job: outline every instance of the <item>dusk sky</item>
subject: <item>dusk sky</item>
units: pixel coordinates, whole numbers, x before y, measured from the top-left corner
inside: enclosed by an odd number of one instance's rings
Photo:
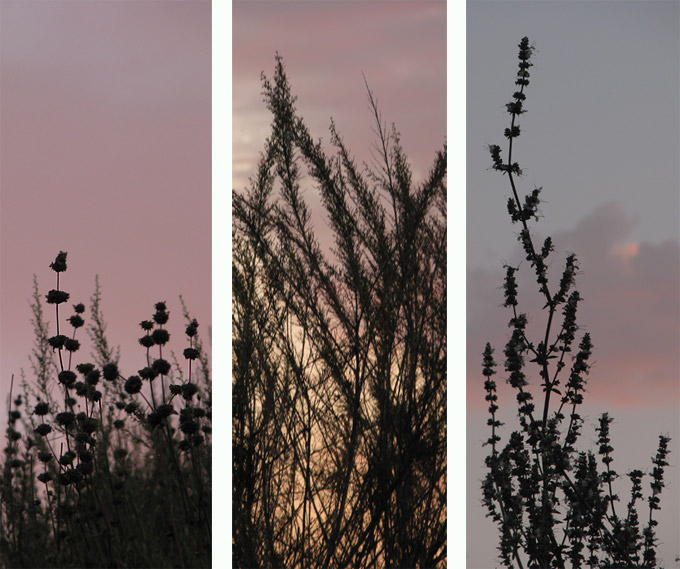
[[[342,1],[304,2],[273,0],[250,1],[238,0],[233,3],[233,187],[242,190],[254,172],[265,138],[269,135],[271,116],[263,101],[260,75],[273,76],[276,51],[282,56],[299,112],[306,121],[312,135],[328,143],[330,119],[334,119],[339,132],[359,161],[369,161],[371,146],[375,141],[362,71],[377,100],[384,120],[389,126],[393,121],[401,134],[406,155],[412,160],[415,179],[423,179],[446,140],[446,5],[442,0],[353,2]]]
[[[576,282],[584,299],[579,321],[595,342],[583,442],[593,442],[595,419],[606,410],[617,420],[612,426],[615,466],[621,474],[636,466],[649,471],[660,433],[673,437],[658,532],[667,569],[680,552],[680,292],[680,3],[676,1],[468,1],[466,52],[446,61],[446,4],[442,1],[238,1],[233,2],[233,20],[220,23],[225,35],[232,34],[233,69],[223,53],[222,78],[232,81],[233,175],[225,183],[242,190],[253,173],[272,119],[262,100],[260,73],[272,76],[276,51],[283,57],[299,110],[314,137],[328,141],[330,117],[359,162],[368,161],[374,137],[362,71],[377,99],[385,122],[395,123],[418,181],[424,176],[446,137],[448,75],[448,114],[467,118],[466,179],[453,142],[463,134],[449,131],[450,256],[461,213],[455,211],[464,183],[467,189],[467,568],[495,568],[496,531],[479,503],[486,415],[480,363],[485,341],[493,343],[500,355],[506,338],[508,314],[502,308],[503,262],[519,263],[518,245],[506,212],[507,180],[491,170],[486,144],[502,142],[517,63],[517,43],[526,34],[537,46],[517,150],[524,191],[543,185],[543,216],[536,231],[555,240],[554,270],[558,271],[567,250],[577,253],[582,271]],[[182,350],[179,293],[200,323],[199,331],[208,345],[211,308],[211,1],[70,1],[0,0],[0,395],[4,404],[11,374],[31,373],[27,358],[33,341],[29,306],[34,272],[43,295],[55,285],[49,265],[59,250],[68,251],[69,268],[61,282],[74,302],[88,302],[99,274],[110,342],[121,347],[123,373],[132,374],[143,365],[138,323],[149,316],[157,299],[169,302],[171,347]],[[514,404],[500,370],[497,377],[507,424],[515,422]],[[450,293],[450,354],[464,329]],[[452,566],[460,559],[451,541],[462,516],[450,511],[449,548]],[[450,390],[456,392],[464,371],[461,357],[451,365]],[[458,290],[465,276],[450,257],[449,289]],[[449,452],[460,453],[464,433],[450,431]],[[529,294],[533,280],[519,285]],[[230,262],[221,258],[215,257],[216,268]],[[88,341],[79,354],[88,357]]]
[[[505,383],[502,362],[510,314],[502,307],[503,263],[516,266],[524,260],[505,206],[510,192],[507,180],[493,170],[486,144],[506,144],[502,132],[510,123],[504,107],[513,94],[519,40],[526,35],[536,46],[519,137],[513,155],[525,172],[520,181],[522,192],[543,186],[542,218],[535,227],[540,241],[550,234],[556,246],[552,267],[553,281],[559,279],[567,252],[576,252],[581,270],[576,283],[583,298],[579,313],[580,332],[590,331],[594,345],[593,365],[587,386],[583,444],[596,440],[593,425],[605,410],[616,419],[611,428],[615,470],[622,474],[638,467],[650,472],[660,433],[673,437],[658,531],[665,567],[675,567],[674,558],[680,554],[680,468],[680,257],[680,170],[680,2],[531,2],[474,0],[467,3],[467,375],[468,569],[495,567],[497,532],[481,507],[480,481],[484,474],[482,442],[488,437],[480,356],[488,340],[496,347],[500,404],[506,426],[502,431],[503,445],[517,420],[514,395]],[[519,282],[520,307],[536,326],[543,326],[532,277]],[[619,493],[623,501],[630,490],[624,480]]]
[[[42,297],[55,286],[55,273],[48,267],[60,250],[68,252],[68,269],[61,279],[63,289],[72,295],[64,318],[72,314],[71,303],[84,302],[88,308],[98,274],[110,342],[121,347],[121,373],[129,376],[145,365],[145,352],[136,339],[142,335],[139,322],[152,316],[154,302],[166,300],[170,314],[170,346],[180,358],[186,343],[179,294],[199,324],[199,333],[209,349],[211,321],[211,4],[208,0],[174,1],[94,2],[6,0],[0,1],[0,278],[0,367],[1,423],[6,421],[5,401],[12,373],[17,394],[21,367],[31,380],[28,358],[33,341],[29,303],[34,272],[37,276]],[[90,360],[89,339],[81,329],[78,362]],[[44,312],[55,334],[53,305]]]

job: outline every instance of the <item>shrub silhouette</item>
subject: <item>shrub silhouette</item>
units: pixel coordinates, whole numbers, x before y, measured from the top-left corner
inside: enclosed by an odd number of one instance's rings
[[[187,323],[184,356],[186,364],[173,366],[167,361],[169,334],[164,327],[169,317],[166,302],[157,302],[151,319],[141,322],[143,333],[139,341],[146,351],[144,367],[126,379],[119,370],[118,355],[108,346],[98,279],[91,304],[91,322],[88,331],[93,343],[94,362],[77,363],[86,307],[81,303],[72,305],[72,315],[64,319],[70,295],[61,288],[60,276],[67,270],[67,253],[60,252],[50,267],[56,274],[56,288],[41,296],[35,276],[32,309],[36,338],[32,358],[35,383],[23,382],[23,393],[10,398],[6,449],[0,485],[0,563],[6,567],[209,567],[211,556],[211,385],[207,360],[196,332],[198,326],[181,303]],[[43,310],[44,300],[55,309],[56,334],[51,336]]]
[[[330,133],[338,154],[330,158],[313,138],[297,112],[281,58],[277,56],[274,79],[262,76],[265,101],[273,116],[272,130],[249,190],[233,194],[233,534],[234,565],[240,567],[445,567],[446,559],[445,415],[446,408],[446,149],[438,153],[426,181],[415,185],[396,130],[386,130],[371,91],[367,92],[377,133],[376,168],[359,170],[331,120]],[[321,195],[326,219],[335,241],[332,254],[325,254],[312,228],[312,214],[303,197],[303,164]]]
[[[614,470],[609,426],[613,419],[606,413],[599,419],[597,451],[578,452],[576,446],[584,422],[578,411],[581,404],[593,346],[589,334],[585,332],[577,345],[577,312],[581,298],[574,286],[579,264],[574,253],[567,256],[561,278],[557,286],[549,282],[547,259],[555,249],[549,236],[538,249],[530,228],[531,219],[538,220],[541,188],[536,188],[521,198],[516,179],[523,174],[518,163],[512,161],[513,144],[520,135],[519,116],[525,112],[525,89],[529,84],[533,48],[525,36],[519,45],[519,67],[515,84],[519,87],[506,107],[512,122],[504,133],[508,140],[507,158],[503,159],[500,145],[489,146],[494,169],[507,177],[512,193],[507,203],[509,218],[521,226],[518,238],[545,303],[545,329],[538,342],[530,340],[527,330],[527,315],[518,311],[517,267],[505,266],[504,305],[513,313],[509,323],[512,333],[504,349],[506,380],[516,391],[520,429],[512,432],[504,448],[501,443],[496,389],[494,351],[488,342],[483,353],[484,385],[489,406],[491,434],[486,443],[492,450],[486,461],[488,472],[483,483],[483,501],[500,532],[500,560],[508,567],[562,568],[568,566],[609,568],[656,567],[655,510],[659,509],[669,438],[661,435],[651,476],[647,523],[641,520],[637,510],[643,500],[642,487],[643,471],[635,470],[628,473],[631,484],[631,497],[625,509],[615,504],[620,500],[612,484],[621,476]],[[542,408],[537,409],[529,385],[528,368],[536,370],[544,396]]]

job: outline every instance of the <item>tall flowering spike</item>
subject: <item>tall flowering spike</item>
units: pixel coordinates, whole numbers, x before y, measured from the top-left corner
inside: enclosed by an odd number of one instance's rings
[[[613,459],[609,456],[614,449],[610,444],[611,440],[609,436],[609,424],[613,422],[613,419],[607,413],[603,413],[599,420],[599,428],[596,429],[598,433],[599,454],[604,456],[603,461],[606,464],[611,463]]]
[[[483,355],[483,375],[488,378],[489,378],[497,372],[494,369],[497,365],[493,358],[493,354],[494,350],[487,341]]]
[[[653,510],[660,510],[660,500],[659,495],[665,485],[663,481],[664,471],[664,467],[669,465],[666,459],[668,454],[668,443],[671,439],[660,434],[659,439],[659,444],[656,456],[651,460],[655,466],[652,472],[652,482],[649,484],[653,494],[648,497],[649,509],[650,512],[648,524],[643,532],[645,539],[645,549],[643,555],[644,560],[648,566],[655,566],[656,562],[656,557],[655,548],[658,542],[655,533],[654,528],[659,522],[652,517]]]
[[[585,379],[583,376],[588,374],[590,366],[587,362],[592,352],[592,345],[589,333],[585,333],[583,338],[579,346],[579,351],[572,366],[569,380],[567,384],[568,390],[567,396],[572,404],[577,405],[582,403],[583,397],[581,393],[585,390]]]
[[[578,268],[577,260],[575,254],[571,254],[567,257],[565,266],[560,283],[560,288],[558,292],[555,296],[555,302],[560,303],[564,302],[567,294],[572,286],[574,285],[576,272]]]
[[[529,84],[529,75],[528,68],[534,65],[529,61],[533,52],[533,47],[529,45],[529,41],[527,37],[524,37],[519,45],[520,51],[518,56],[520,61],[517,76],[515,83],[523,88]]]
[[[67,267],[66,262],[67,252],[60,251],[56,258],[54,262],[50,264],[50,268],[51,268],[56,272],[62,272],[66,271]]]
[[[500,437],[496,433],[495,429],[503,424],[495,418],[495,412],[498,410],[496,388],[496,382],[491,378],[496,372],[494,369],[497,365],[493,357],[494,351],[489,342],[487,343],[483,355],[483,374],[485,378],[484,387],[487,393],[485,400],[489,402],[488,412],[492,415],[487,421],[487,424],[492,427],[492,433],[490,437],[484,444],[495,445],[495,443],[500,441]]]
[[[563,310],[563,326],[559,338],[562,344],[560,348],[563,352],[567,352],[571,351],[571,345],[575,337],[575,333],[579,327],[576,323],[576,318],[578,303],[581,299],[580,295],[578,291],[573,291],[570,295],[568,300],[565,304]]]
[[[660,494],[665,485],[663,481],[664,467],[669,465],[666,459],[669,452],[668,449],[668,443],[671,439],[668,437],[661,435],[659,438],[659,445],[656,456],[652,461],[655,466],[652,472],[652,476],[653,480],[650,485],[652,492],[652,496],[649,497],[650,510],[660,510],[658,494]]]
[[[505,299],[504,307],[517,306],[517,283],[514,274],[517,269],[506,265],[506,278],[503,286]]]

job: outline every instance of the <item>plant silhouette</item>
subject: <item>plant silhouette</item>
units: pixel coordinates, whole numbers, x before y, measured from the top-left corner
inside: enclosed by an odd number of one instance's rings
[[[512,432],[505,446],[501,447],[498,399],[496,391],[494,350],[488,342],[483,353],[484,386],[489,407],[491,434],[486,443],[492,449],[486,460],[488,471],[483,483],[483,501],[500,533],[499,557],[506,567],[537,568],[591,567],[608,568],[656,567],[655,511],[659,509],[669,438],[661,435],[650,478],[647,520],[644,524],[637,511],[643,501],[642,470],[628,472],[631,485],[631,497],[625,508],[621,507],[613,484],[620,476],[614,469],[609,426],[613,420],[606,412],[599,419],[597,451],[577,451],[583,420],[578,411],[582,402],[593,346],[589,333],[583,334],[577,344],[577,311],[582,299],[575,287],[575,277],[580,268],[575,254],[567,255],[560,281],[554,285],[549,282],[548,258],[555,251],[552,239],[548,236],[540,247],[535,243],[530,223],[538,220],[541,187],[522,196],[517,186],[522,171],[518,163],[513,161],[513,146],[521,131],[517,120],[523,114],[534,49],[525,36],[519,45],[519,66],[516,81],[517,90],[506,107],[512,121],[503,133],[508,140],[506,159],[499,145],[489,146],[494,169],[507,177],[512,192],[506,207],[512,223],[521,225],[518,238],[544,303],[545,329],[536,341],[531,339],[527,328],[528,316],[519,311],[518,267],[505,266],[504,305],[512,314],[509,324],[511,335],[504,349],[504,366],[508,382],[516,392],[519,429]],[[536,372],[543,395],[542,406],[537,409],[531,389],[530,369]]]
[[[315,142],[298,113],[281,58],[277,54],[274,78],[262,77],[264,99],[273,116],[272,129],[248,191],[233,193],[233,546],[235,567],[444,567],[446,563],[446,309],[446,148],[437,154],[427,179],[416,185],[395,129],[387,130],[372,92],[366,87],[377,136],[374,152],[375,167],[359,169],[331,120],[330,133],[337,154],[328,157],[320,142]],[[320,194],[326,219],[314,219],[303,195],[304,167]],[[327,223],[335,240],[331,253],[324,252],[312,226]]]
[[[7,438],[0,482],[0,563],[1,567],[209,567],[211,563],[211,384],[208,363],[197,333],[198,322],[190,317],[182,301],[185,326],[184,364],[167,362],[171,336],[166,327],[170,315],[166,301],[155,303],[152,318],[141,322],[140,348],[145,350],[144,364],[135,375],[122,376],[118,356],[107,340],[98,278],[90,306],[90,323],[88,327],[85,304],[73,304],[71,316],[64,318],[71,295],[63,289],[63,275],[67,270],[67,253],[62,251],[49,266],[56,274],[56,288],[42,295],[35,276],[32,305],[35,342],[31,360],[35,381],[24,381],[20,395],[10,393]],[[82,328],[86,328],[92,341],[94,363],[80,360]],[[52,335],[43,309],[45,302],[54,308],[56,333]]]

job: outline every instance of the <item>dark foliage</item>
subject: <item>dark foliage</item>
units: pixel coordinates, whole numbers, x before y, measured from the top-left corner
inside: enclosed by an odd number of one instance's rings
[[[233,550],[235,567],[444,567],[446,563],[446,432],[446,149],[437,154],[427,180],[416,186],[395,129],[387,132],[370,89],[368,95],[376,127],[375,168],[360,171],[331,122],[331,140],[338,152],[330,158],[311,136],[298,113],[280,57],[272,80],[263,76],[264,99],[273,116],[272,130],[248,192],[233,194]],[[314,219],[302,193],[306,182],[313,183],[321,195],[326,217]],[[331,254],[324,251],[313,231],[312,224],[330,226],[335,243]]]
[[[512,159],[513,145],[520,132],[518,117],[524,113],[525,89],[529,84],[533,48],[525,36],[519,45],[519,66],[516,83],[519,89],[507,105],[512,124],[504,133],[508,139],[507,160],[502,158],[500,145],[489,146],[494,169],[507,176],[513,194],[506,204],[511,221],[520,225],[518,238],[544,301],[545,329],[538,341],[530,339],[527,330],[527,315],[518,311],[517,267],[506,267],[504,306],[512,311],[510,322],[511,335],[504,349],[504,366],[508,382],[516,391],[519,429],[512,432],[505,446],[501,446],[496,384],[492,378],[496,373],[492,346],[487,343],[483,355],[484,386],[489,407],[491,434],[486,443],[492,450],[486,461],[488,472],[482,486],[484,503],[500,532],[500,559],[506,567],[550,568],[583,567],[613,568],[656,567],[656,544],[654,511],[658,510],[669,438],[661,436],[651,475],[648,519],[643,528],[636,510],[642,499],[642,471],[634,470],[628,474],[632,484],[630,501],[624,513],[615,507],[619,499],[612,484],[620,477],[612,467],[613,458],[609,427],[612,420],[606,412],[599,421],[597,451],[578,452],[576,445],[584,421],[578,412],[583,397],[593,345],[589,334],[585,333],[577,345],[577,310],[582,299],[574,287],[578,264],[575,254],[568,255],[558,284],[551,286],[548,276],[548,258],[554,248],[551,238],[546,238],[540,250],[535,245],[529,222],[538,219],[541,188],[536,188],[522,200],[516,185],[522,169]],[[533,380],[530,369],[537,375],[543,394],[542,406],[537,410],[530,388]]]
[[[59,333],[63,324],[60,314],[69,295],[60,289],[60,281],[67,269],[67,254],[61,251],[50,266],[57,275],[56,288],[47,294],[47,303],[55,305],[56,336],[50,336],[43,312],[43,297],[34,278],[33,323],[36,337],[32,360],[35,381],[23,383],[23,393],[10,399],[5,457],[0,484],[0,567],[66,567],[209,567],[211,563],[211,387],[206,359],[195,331],[198,324],[184,311],[188,324],[186,341],[191,352],[186,364],[187,373],[178,365],[174,376],[161,351],[170,337],[161,324],[143,327],[155,341],[146,347],[146,369],[157,369],[153,377],[123,376],[106,339],[98,281],[91,308],[92,322],[88,331],[93,341],[95,363],[75,363],[81,346],[75,335],[84,325],[84,303],[74,305],[68,335]],[[192,429],[186,429],[175,416],[190,417]],[[177,398],[173,386],[191,393],[191,397]],[[197,359],[203,373],[197,374]],[[156,306],[157,313],[169,314]]]

